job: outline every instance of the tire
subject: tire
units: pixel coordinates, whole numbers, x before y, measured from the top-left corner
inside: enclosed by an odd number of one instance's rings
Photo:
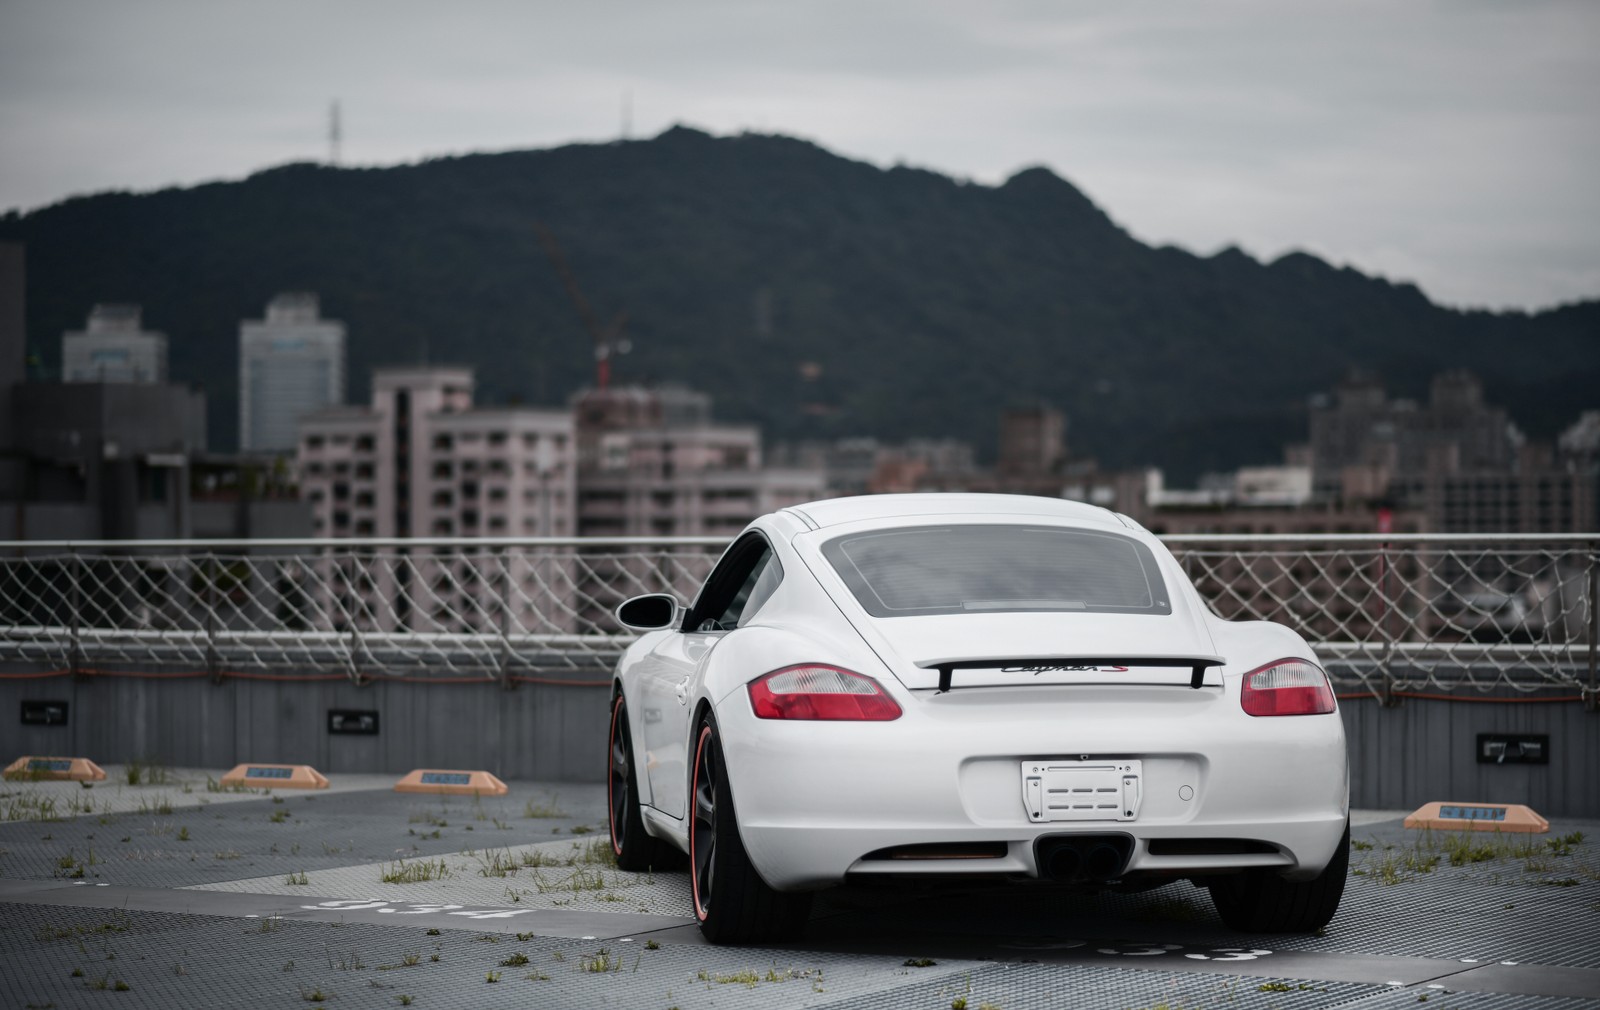
[[[733,799],[714,722],[708,714],[695,737],[691,797],[689,847],[692,903],[703,934],[711,942],[722,946],[787,940],[800,936],[810,912],[811,893],[784,894],[769,887],[752,865],[740,837]]]
[[[1350,827],[1348,822],[1330,864],[1316,877],[1307,881],[1288,881],[1270,871],[1250,871],[1216,880],[1209,885],[1214,906],[1226,925],[1235,931],[1262,933],[1312,932],[1326,925],[1337,911],[1347,879],[1350,847]]]
[[[625,701],[620,691],[614,701],[608,743],[608,804],[612,850],[619,868],[631,872],[643,872],[653,869],[665,869],[682,864],[682,854],[670,845],[649,835],[643,821]]]

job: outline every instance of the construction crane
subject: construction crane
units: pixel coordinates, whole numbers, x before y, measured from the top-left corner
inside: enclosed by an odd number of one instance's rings
[[[619,311],[606,326],[602,326],[582,292],[553,233],[541,222],[535,222],[534,228],[545,251],[573,302],[584,326],[592,339],[596,364],[596,386],[602,392],[609,387],[612,356],[628,353],[632,344],[622,336],[627,319],[627,310]]]

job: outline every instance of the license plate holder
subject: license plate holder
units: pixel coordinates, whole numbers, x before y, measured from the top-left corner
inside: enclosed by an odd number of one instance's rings
[[[1142,762],[1136,759],[1035,759],[1021,762],[1022,797],[1026,813],[1031,822],[1040,823],[1083,821],[1131,821],[1137,819],[1142,792]]]

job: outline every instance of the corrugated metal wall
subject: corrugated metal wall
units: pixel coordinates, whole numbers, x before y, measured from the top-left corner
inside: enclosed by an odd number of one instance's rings
[[[509,692],[494,684],[291,682],[249,680],[90,678],[59,677],[35,680],[0,680],[0,763],[24,754],[86,756],[104,764],[146,759],[171,766],[226,769],[245,761],[309,763],[325,773],[404,772],[417,767],[485,768],[504,778],[599,782],[604,776],[608,693],[603,687],[524,684]],[[1365,699],[1342,702],[1351,759],[1353,805],[1365,808],[1411,809],[1431,800],[1526,803],[1547,816],[1600,818],[1600,713],[1588,713],[1580,703],[1408,700],[1391,709]],[[1478,733],[1536,733],[1550,736],[1548,765],[1485,765],[1475,759]],[[334,708],[378,711],[380,732],[377,736],[335,736],[327,732],[327,712]],[[67,700],[70,720],[64,728],[20,725],[22,700]]]

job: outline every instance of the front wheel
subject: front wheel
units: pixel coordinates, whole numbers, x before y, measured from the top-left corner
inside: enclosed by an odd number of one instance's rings
[[[1232,876],[1217,879],[1209,884],[1213,904],[1227,927],[1242,932],[1275,933],[1312,932],[1326,925],[1337,911],[1347,879],[1350,847],[1350,828],[1348,822],[1331,862],[1317,877],[1307,881],[1288,881],[1268,871],[1248,871]]]
[[[769,887],[752,866],[739,834],[734,804],[715,727],[710,715],[701,724],[695,740],[691,803],[690,850],[692,896],[695,913],[705,937],[715,944],[742,944],[790,939],[800,934],[810,912],[811,893],[781,893]]]

